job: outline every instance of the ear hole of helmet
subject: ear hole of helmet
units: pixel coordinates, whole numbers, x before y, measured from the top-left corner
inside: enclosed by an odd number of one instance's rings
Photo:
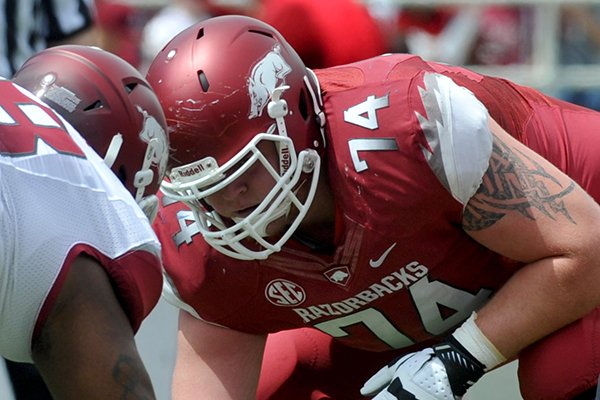
[[[203,73],[205,72],[201,70],[197,73],[199,81],[201,87],[204,92],[208,92],[209,87],[209,83],[205,73]]]
[[[120,181],[124,184],[127,182],[127,172],[125,166],[121,165],[118,169],[118,170],[116,174]]]
[[[102,102],[99,100],[97,100],[83,109],[86,111],[94,110],[102,108],[103,106]]]
[[[126,84],[125,87],[126,92],[129,94],[136,88],[138,84],[134,82],[132,83]]]

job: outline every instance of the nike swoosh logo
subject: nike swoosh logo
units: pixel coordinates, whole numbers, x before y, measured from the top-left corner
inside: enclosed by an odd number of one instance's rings
[[[390,246],[377,260],[370,259],[369,264],[372,268],[377,268],[381,266],[393,248],[395,247],[397,243],[396,242]]]

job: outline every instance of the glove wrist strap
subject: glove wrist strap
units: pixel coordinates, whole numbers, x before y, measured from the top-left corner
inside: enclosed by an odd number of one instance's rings
[[[485,366],[485,372],[505,362],[506,358],[500,353],[494,345],[483,333],[478,327],[475,322],[477,315],[474,311],[471,316],[451,335],[469,353],[476,359]]]
[[[441,361],[445,368],[447,377],[453,394],[456,396],[463,396],[466,392],[484,373],[484,365],[474,357],[451,335],[446,342],[442,343],[433,347],[434,355]]]

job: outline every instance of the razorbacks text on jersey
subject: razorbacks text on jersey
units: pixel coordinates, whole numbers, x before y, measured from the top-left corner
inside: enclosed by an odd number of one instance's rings
[[[31,94],[7,80],[0,80],[0,125],[0,212],[2,216],[0,229],[0,355],[15,361],[31,361],[30,349],[32,341],[43,325],[70,267],[71,262],[80,254],[84,253],[97,259],[106,271],[134,330],[138,329],[143,319],[152,309],[158,300],[162,283],[161,276],[160,245],[146,218],[126,189],[77,132],[56,113]]]

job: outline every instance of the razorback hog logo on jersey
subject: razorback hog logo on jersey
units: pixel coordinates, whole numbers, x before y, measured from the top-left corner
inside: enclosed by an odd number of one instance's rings
[[[330,281],[334,283],[342,286],[346,286],[348,282],[350,277],[350,273],[349,268],[344,266],[345,267],[339,267],[333,268],[324,272],[325,277]]]
[[[277,306],[283,306],[285,307],[301,305],[306,299],[306,295],[304,289],[296,283],[283,279],[275,279],[268,283],[265,289],[265,295],[269,302]]]
[[[261,116],[263,111],[269,100],[274,89],[286,81],[283,78],[291,72],[291,68],[280,54],[282,48],[278,45],[275,45],[272,50],[253,67],[248,82],[248,87],[251,104],[249,119],[255,118]]]

